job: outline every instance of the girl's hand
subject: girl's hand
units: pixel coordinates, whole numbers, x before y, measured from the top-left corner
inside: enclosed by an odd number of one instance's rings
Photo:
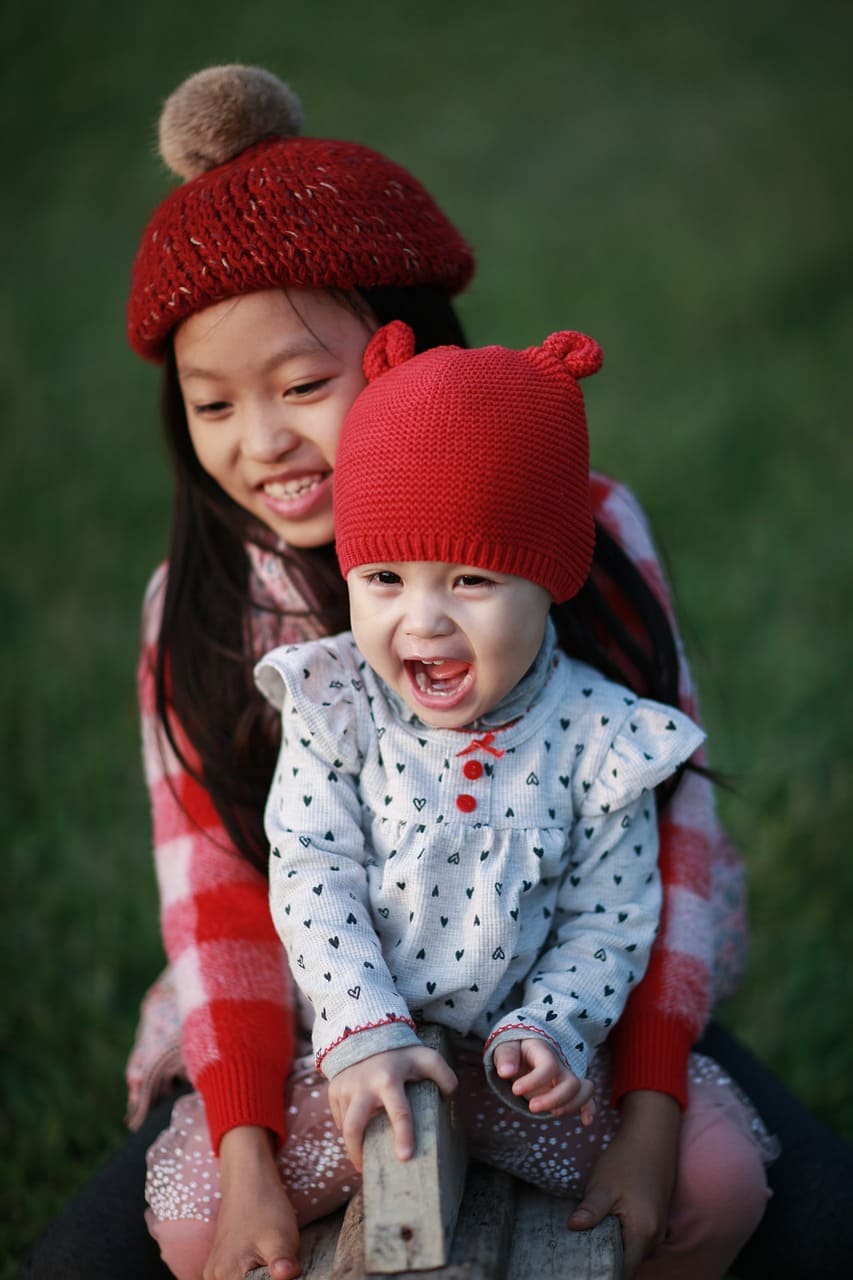
[[[222,1198],[213,1247],[204,1270],[204,1280],[244,1280],[247,1270],[266,1265],[273,1280],[293,1280],[302,1273],[299,1258],[299,1232],[296,1216],[282,1185],[275,1162],[273,1138],[267,1130],[254,1126],[241,1126],[226,1132],[220,1147],[221,1190]]]
[[[596,1113],[595,1104],[592,1100],[593,1086],[590,1080],[579,1078],[564,1065],[556,1053],[542,1037],[534,1036],[525,1039],[503,1042],[497,1045],[494,1052],[494,1064],[497,1075],[504,1080],[513,1079],[512,1091],[515,1096],[527,1098],[531,1113],[536,1114],[547,1112],[557,1117],[579,1112],[583,1125],[591,1125]]]
[[[432,1079],[446,1096],[457,1088],[457,1078],[442,1056],[434,1050],[421,1046],[394,1049],[376,1054],[341,1071],[330,1083],[328,1096],[332,1115],[343,1137],[349,1159],[358,1171],[362,1172],[362,1147],[367,1124],[374,1113],[384,1108],[392,1125],[397,1157],[401,1160],[410,1159],[414,1148],[413,1118],[405,1092],[405,1083],[425,1079]]]
[[[642,1262],[664,1238],[676,1176],[681,1118],[680,1106],[671,1096],[651,1091],[638,1091],[625,1096],[622,1106],[622,1121],[608,1148],[600,1154],[590,1176],[584,1198],[568,1220],[569,1229],[580,1230],[592,1228],[608,1214],[613,1214],[620,1220],[624,1251],[623,1278],[630,1280]]]

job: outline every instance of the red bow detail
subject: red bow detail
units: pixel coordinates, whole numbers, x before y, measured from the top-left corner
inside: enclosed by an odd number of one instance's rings
[[[481,738],[474,738],[468,746],[456,753],[457,757],[466,755],[476,750],[482,750],[495,757],[500,758],[505,752],[492,746],[495,736],[493,732],[488,732]]]

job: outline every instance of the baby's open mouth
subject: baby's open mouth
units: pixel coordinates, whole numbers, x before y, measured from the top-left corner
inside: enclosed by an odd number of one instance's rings
[[[465,683],[471,671],[471,664],[460,660],[448,659],[424,660],[406,660],[405,665],[410,681],[419,692],[423,694],[450,697],[458,693]]]

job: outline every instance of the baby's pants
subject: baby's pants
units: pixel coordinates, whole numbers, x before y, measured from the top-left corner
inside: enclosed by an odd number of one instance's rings
[[[719,1280],[760,1221],[769,1195],[763,1167],[770,1147],[755,1111],[715,1063],[698,1055],[691,1055],[689,1104],[682,1121],[678,1176],[665,1240],[639,1270],[637,1280]],[[542,1120],[522,1115],[507,1107],[488,1087],[479,1054],[457,1054],[457,1111],[466,1132],[471,1157],[514,1174],[552,1194],[580,1198],[597,1155],[607,1146],[619,1123],[618,1111],[602,1104],[592,1127],[584,1128],[575,1116]],[[148,1151],[147,1222],[165,1261],[178,1280],[200,1280],[213,1242],[220,1194],[218,1162],[212,1153],[200,1095],[192,1094],[176,1102],[170,1126]],[[288,1086],[288,1138],[277,1158],[282,1180],[302,1227],[347,1202],[359,1184],[327,1106],[327,1081],[314,1072],[311,1059],[299,1059]],[[609,1061],[605,1050],[598,1057],[592,1072],[598,1099],[608,1097]]]

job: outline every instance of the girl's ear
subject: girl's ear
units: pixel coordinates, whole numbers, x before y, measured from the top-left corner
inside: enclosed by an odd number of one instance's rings
[[[413,330],[401,320],[394,320],[380,328],[372,336],[363,355],[363,369],[368,381],[372,382],[385,373],[411,359],[415,353],[415,335]]]
[[[560,331],[550,335],[544,342],[539,350],[561,364],[572,377],[579,379],[597,372],[603,365],[603,351],[595,340],[584,334],[573,331]],[[528,354],[534,354],[535,348]]]

